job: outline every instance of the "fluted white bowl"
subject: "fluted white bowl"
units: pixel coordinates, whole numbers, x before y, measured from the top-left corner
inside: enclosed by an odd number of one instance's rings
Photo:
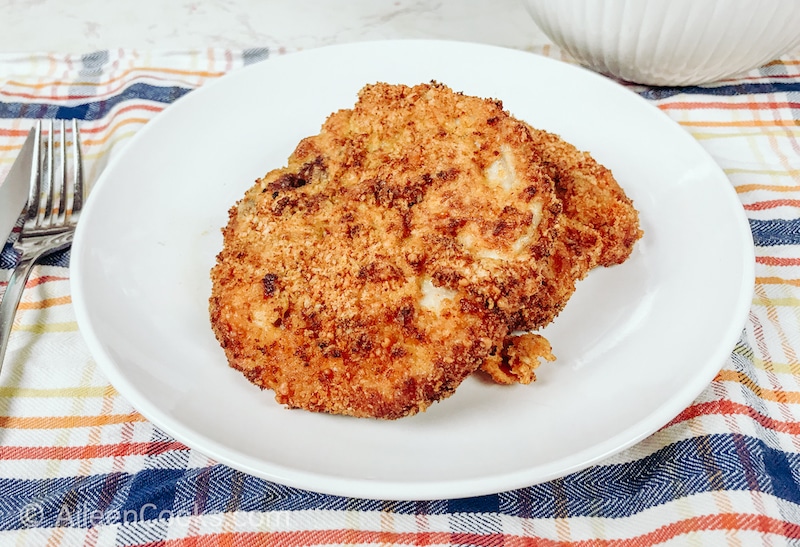
[[[800,46],[800,0],[523,0],[534,20],[545,34],[580,63],[596,70],[629,81],[643,84],[672,86],[702,84],[726,78],[763,65]]]

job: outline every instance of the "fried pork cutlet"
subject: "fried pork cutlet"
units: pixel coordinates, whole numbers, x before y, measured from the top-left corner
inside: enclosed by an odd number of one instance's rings
[[[211,324],[231,364],[256,385],[273,390],[277,401],[290,407],[364,417],[395,418],[416,413],[448,395],[488,357],[499,353],[509,331],[508,318],[541,289],[541,266],[551,251],[561,207],[549,176],[541,170],[536,144],[528,128],[504,111],[500,102],[461,95],[436,83],[414,86],[375,84],[361,90],[356,107],[331,114],[318,135],[301,140],[285,168],[274,170],[258,181],[229,212],[229,222],[223,230],[223,248],[212,271]]]
[[[597,266],[610,266],[624,262],[630,255],[636,241],[642,236],[637,211],[610,171],[598,163],[587,152],[582,152],[556,135],[529,127],[534,140],[538,162],[554,181],[557,195],[562,202],[563,210],[560,221],[560,230],[551,254],[545,261],[540,291],[528,299],[517,313],[512,315],[508,325],[512,331],[536,330],[549,324],[562,310],[576,289],[576,283],[585,277],[591,269]],[[485,363],[481,368],[499,383],[529,383],[536,379],[533,370],[541,358],[553,360],[548,342],[537,335],[528,334],[522,336],[510,335],[504,344],[503,350]]]

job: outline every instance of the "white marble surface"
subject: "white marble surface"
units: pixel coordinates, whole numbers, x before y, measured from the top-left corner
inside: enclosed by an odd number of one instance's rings
[[[533,49],[549,42],[533,22],[520,0],[152,0],[0,0],[0,52],[49,51],[80,53],[101,49],[117,48],[176,49],[211,47],[245,48],[266,46],[276,50],[304,49],[335,43],[394,38],[419,38],[448,39],[486,43],[523,49]]]

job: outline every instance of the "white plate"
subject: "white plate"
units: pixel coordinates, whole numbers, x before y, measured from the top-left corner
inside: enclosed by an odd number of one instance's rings
[[[637,442],[670,421],[708,385],[738,340],[749,307],[754,279],[753,243],[743,209],[723,172],[685,131],[632,92],[588,71],[520,51],[460,43],[420,41],[389,41],[329,47],[280,57],[238,71],[185,96],[147,125],[105,169],[83,214],[72,253],[74,302],[80,328],[95,358],[115,387],[145,416],[180,441],[234,468],[281,483],[332,494],[389,499],[426,499],[470,496],[522,487],[579,470]],[[470,378],[450,398],[413,417],[389,422],[287,411],[229,367],[210,329],[207,311],[210,269],[221,246],[220,228],[227,222],[227,210],[258,177],[283,164],[301,137],[316,133],[329,112],[352,106],[360,86],[377,81],[414,84],[434,79],[469,94],[501,99],[512,114],[562,136],[610,167],[639,208],[645,235],[625,265],[592,271],[556,322],[545,330],[559,361],[541,366],[535,385],[505,387]]]

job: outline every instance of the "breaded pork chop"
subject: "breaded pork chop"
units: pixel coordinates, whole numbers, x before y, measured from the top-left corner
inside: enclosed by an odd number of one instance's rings
[[[223,247],[212,270],[211,323],[231,365],[258,386],[274,390],[277,401],[290,407],[357,416],[395,418],[412,414],[445,397],[502,345],[509,330],[507,320],[541,285],[541,265],[551,250],[560,206],[549,177],[541,171],[530,130],[503,110],[501,103],[458,94],[440,84],[413,86],[377,84],[363,88],[354,108],[331,114],[318,135],[302,140],[285,167],[266,174],[230,211]]]

